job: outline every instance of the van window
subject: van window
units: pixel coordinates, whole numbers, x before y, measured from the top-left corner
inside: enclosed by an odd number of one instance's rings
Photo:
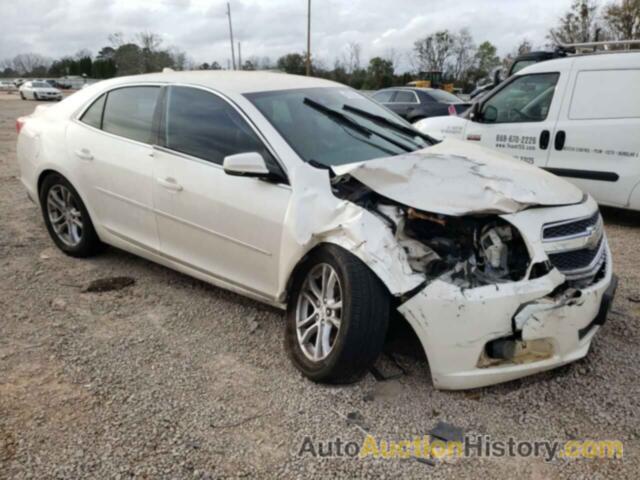
[[[171,87],[168,91],[165,123],[163,131],[163,142],[166,147],[219,165],[223,163],[224,157],[238,153],[255,152],[262,154],[268,165],[274,166],[275,161],[254,132],[235,109],[224,100],[216,95],[199,89],[187,87]]]
[[[484,103],[482,110],[485,123],[515,123],[544,121],[548,114],[552,101],[559,75],[558,73],[537,74],[525,75],[516,78]]]
[[[576,120],[630,118],[640,118],[640,97],[636,94],[640,81],[640,69],[635,69],[623,70],[595,71],[582,71],[578,73],[570,106],[569,118]]]
[[[107,95],[103,94],[87,109],[83,115],[80,120],[84,123],[96,128],[101,129],[102,125],[102,114],[106,96]]]
[[[144,143],[151,143],[152,131],[152,123],[156,102],[160,91],[159,87],[140,86],[142,87],[125,87],[108,92],[103,116],[102,129],[107,132]]]

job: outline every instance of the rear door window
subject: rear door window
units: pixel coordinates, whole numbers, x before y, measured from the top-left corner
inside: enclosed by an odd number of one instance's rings
[[[102,129],[107,132],[133,140],[145,143],[151,143],[152,135],[152,127],[154,112],[160,89],[154,86],[137,86],[135,87],[125,87],[110,91],[107,95],[102,124]]]
[[[215,94],[196,88],[178,86],[169,88],[167,93],[165,121],[162,130],[162,142],[166,148],[221,165],[226,156],[240,153],[259,152],[270,167],[278,168],[273,158],[250,126],[230,104]]]
[[[418,103],[417,98],[415,93],[410,91],[398,91],[394,100],[394,103]]]
[[[377,93],[373,95],[373,99],[381,103],[389,103],[394,95],[395,91],[391,90],[390,90],[378,92]]]

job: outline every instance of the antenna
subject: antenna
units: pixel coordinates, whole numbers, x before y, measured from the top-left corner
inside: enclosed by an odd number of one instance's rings
[[[227,14],[229,22],[229,32],[230,36],[231,52],[231,58],[232,62],[233,70],[236,70],[235,54],[234,49],[234,43],[233,36],[232,23],[230,5],[228,1],[227,4]]]

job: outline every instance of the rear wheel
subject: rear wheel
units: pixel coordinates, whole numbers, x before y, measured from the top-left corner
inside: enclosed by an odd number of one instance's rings
[[[35,100],[39,100],[38,95],[35,91],[33,94],[34,101]]]
[[[390,301],[388,292],[376,275],[360,260],[338,246],[324,246],[312,253],[295,278],[287,313],[286,332],[286,346],[295,366],[311,379],[318,382],[337,383],[353,382],[363,375],[382,351],[389,320]]]
[[[57,174],[51,174],[44,179],[40,193],[40,202],[46,227],[52,239],[58,248],[68,255],[76,257],[87,257],[95,254],[102,250],[104,246],[97,236],[88,212],[76,190],[65,178]]]
[[[23,92],[20,92],[20,96],[22,100],[26,100],[26,98]]]

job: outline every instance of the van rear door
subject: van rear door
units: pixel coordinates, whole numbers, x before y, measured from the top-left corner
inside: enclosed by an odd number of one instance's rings
[[[565,177],[590,194],[601,204],[620,207],[628,207],[631,193],[634,187],[640,183],[640,93],[640,53],[621,53],[576,58],[570,77],[570,90],[565,97],[551,144],[548,168],[551,172]]]

